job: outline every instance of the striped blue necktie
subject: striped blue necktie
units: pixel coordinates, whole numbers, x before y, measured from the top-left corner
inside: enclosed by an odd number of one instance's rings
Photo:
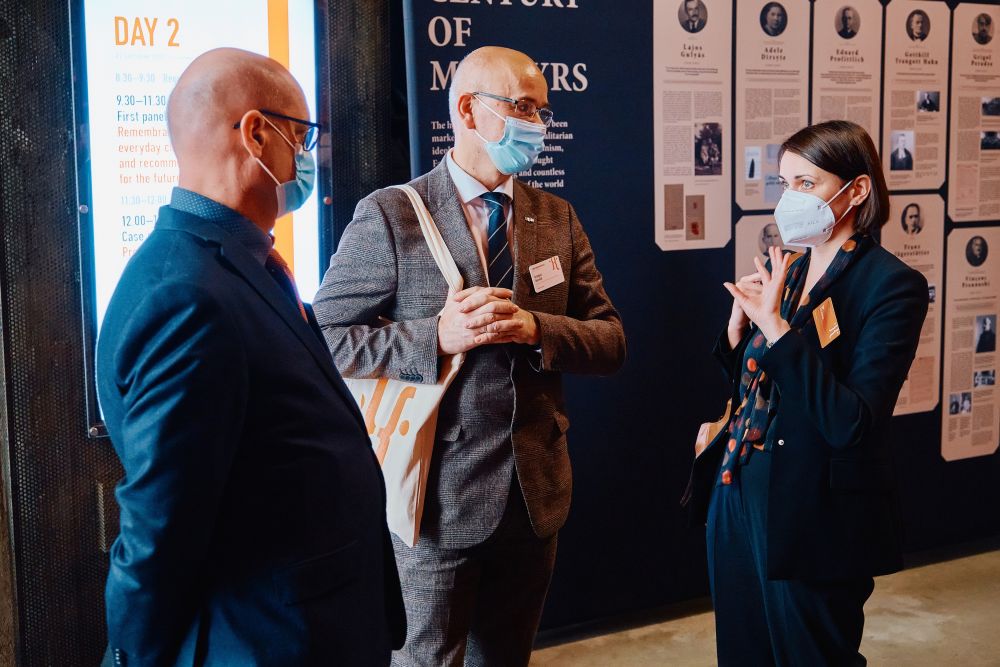
[[[508,242],[507,225],[507,217],[505,213],[505,205],[509,199],[506,194],[499,192],[487,192],[480,196],[486,202],[489,209],[488,230],[488,273],[490,286],[512,289],[513,281],[513,264]]]

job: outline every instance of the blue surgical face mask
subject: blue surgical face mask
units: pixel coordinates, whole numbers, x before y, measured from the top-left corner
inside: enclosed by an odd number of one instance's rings
[[[830,204],[856,180],[851,178],[833,197],[826,201],[812,194],[789,189],[784,191],[774,211],[774,216],[784,244],[805,247],[813,247],[824,244],[832,235],[833,229],[854,206],[850,204],[841,216],[835,218]]]
[[[507,175],[517,174],[530,168],[544,148],[544,137],[547,129],[545,125],[507,116],[502,116],[488,105],[479,101],[482,105],[492,113],[504,120],[504,133],[498,141],[487,141],[478,131],[474,130],[484,143],[487,152],[498,171]]]
[[[258,163],[276,184],[277,210],[276,217],[279,218],[300,208],[310,196],[314,188],[316,171],[315,161],[311,153],[305,150],[301,144],[294,144],[269,120],[265,116],[264,120],[273,127],[278,134],[295,150],[295,161],[296,175],[294,180],[281,183],[258,157],[254,157]]]

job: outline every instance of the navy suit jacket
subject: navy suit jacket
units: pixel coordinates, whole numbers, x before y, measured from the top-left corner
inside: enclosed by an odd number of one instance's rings
[[[303,321],[296,306],[248,250],[216,224],[169,207],[162,207],[156,228],[126,267],[103,321],[97,352],[98,392],[110,437],[126,473],[117,490],[121,531],[113,546],[106,595],[109,646],[129,665],[212,664],[266,665],[387,664],[391,648],[401,646],[406,630],[399,583],[385,521],[383,482],[360,413],[337,372],[315,324]]]
[[[772,463],[767,504],[766,564],[769,579],[837,580],[885,574],[902,569],[901,530],[889,437],[891,414],[913,359],[928,306],[928,290],[925,278],[877,244],[865,252],[828,290],[842,334],[822,348],[811,316],[804,328],[786,333],[761,357],[760,366],[773,379],[781,395],[773,429]],[[692,519],[704,523],[728,435],[725,428],[695,461],[685,503],[692,512]],[[733,384],[735,406],[745,346],[757,331],[753,328],[734,351],[722,333],[715,352]]]

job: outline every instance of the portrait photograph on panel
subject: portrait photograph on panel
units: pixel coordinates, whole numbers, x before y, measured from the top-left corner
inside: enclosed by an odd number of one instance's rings
[[[917,91],[916,96],[916,107],[918,112],[927,113],[934,113],[940,111],[940,91]]]
[[[975,42],[981,45],[987,45],[992,41],[994,32],[994,25],[991,15],[984,13],[977,15],[973,22],[972,31],[973,38]]]
[[[679,6],[678,11],[678,20],[682,28],[689,33],[697,33],[701,31],[707,23],[708,17],[707,8],[702,0],[683,0]]]
[[[891,140],[890,169],[893,171],[909,171],[913,169],[913,156],[914,134],[913,130],[901,130],[891,132]]]
[[[904,232],[908,235],[913,236],[919,234],[923,228],[923,223],[920,206],[916,203],[909,203],[904,208],[902,212],[900,221]]]
[[[744,180],[761,180],[761,167],[762,151],[760,146],[744,146]]]
[[[906,23],[906,32],[909,38],[915,42],[922,42],[928,37],[930,30],[930,21],[928,15],[922,10],[914,10],[907,16]]]
[[[974,267],[979,267],[985,262],[988,255],[988,245],[985,239],[978,235],[971,238],[966,245],[966,258],[968,263]]]
[[[720,123],[703,123],[694,125],[694,171],[697,176],[718,176],[722,174],[722,131]]]
[[[977,354],[994,352],[996,348],[996,314],[988,314],[984,315],[977,315],[975,319],[975,351]]]
[[[1000,134],[994,130],[989,131],[984,131],[980,133],[981,137],[980,146],[981,150],[1000,150]]]
[[[995,369],[986,369],[984,370],[979,370],[974,372],[973,381],[973,387],[991,386],[995,386]]]
[[[784,31],[787,25],[787,12],[784,6],[778,2],[768,2],[762,9],[760,15],[760,23],[761,27],[766,34],[773,37],[781,35]]]
[[[982,116],[1000,116],[1000,97],[981,97],[981,112]]]
[[[780,249],[784,249],[783,242],[778,227],[776,223],[767,223],[762,229],[758,241],[758,247],[763,261],[769,259],[769,247],[776,247]]]
[[[857,35],[860,29],[860,16],[856,8],[852,6],[847,5],[840,8],[835,15],[835,29],[838,35],[844,39],[852,39]]]

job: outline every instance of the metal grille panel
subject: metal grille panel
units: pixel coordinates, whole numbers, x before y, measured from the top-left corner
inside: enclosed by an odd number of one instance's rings
[[[5,467],[5,500],[10,511],[7,521],[15,561],[17,661],[25,665],[96,664],[104,646],[103,585],[107,568],[98,537],[98,485],[112,486],[121,473],[108,441],[86,438],[84,363],[82,347],[74,133],[68,4],[36,0],[0,5],[0,241],[2,245],[2,315],[5,391],[2,453]]]
[[[0,555],[0,664],[45,665],[97,665],[106,644],[103,593],[107,572],[107,551],[118,530],[113,490],[122,471],[107,438],[87,438],[87,378],[82,329],[80,228],[78,224],[73,85],[71,7],[80,7],[79,1],[21,0],[0,2],[0,322],[3,372],[0,457],[4,474]],[[329,195],[333,224],[320,235],[328,254],[360,197],[387,183],[389,67],[387,2],[328,2],[316,0],[318,43],[332,45],[319,63],[320,115],[332,130],[320,155],[323,194]]]

